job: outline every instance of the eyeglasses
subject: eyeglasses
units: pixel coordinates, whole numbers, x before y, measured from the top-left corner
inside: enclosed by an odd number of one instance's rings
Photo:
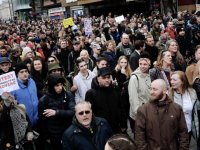
[[[91,111],[87,110],[86,111],[82,111],[77,114],[81,116],[85,114],[87,115],[91,113]]]
[[[54,60],[48,60],[49,63],[52,62],[56,61]]]

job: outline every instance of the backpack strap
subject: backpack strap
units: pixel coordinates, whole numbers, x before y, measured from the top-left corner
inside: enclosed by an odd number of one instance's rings
[[[139,79],[137,75],[138,74],[131,74],[135,76],[138,82],[138,85],[137,92],[139,92]]]

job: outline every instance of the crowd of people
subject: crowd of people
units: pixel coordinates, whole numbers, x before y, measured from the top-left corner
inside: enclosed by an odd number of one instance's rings
[[[4,91],[1,96],[0,107],[0,150],[77,150],[148,150],[158,149],[167,150],[179,149],[188,150],[192,137],[198,150],[200,149],[199,127],[200,109],[200,12],[189,13],[188,11],[178,12],[174,18],[169,12],[168,16],[152,13],[149,17],[142,14],[127,14],[122,22],[116,22],[113,14],[109,12],[108,16],[92,16],[92,32],[89,36],[85,34],[84,23],[85,16],[74,17],[74,25],[64,28],[62,20],[54,20],[20,21],[16,20],[8,23],[0,22],[0,75],[15,71],[19,88],[10,92]],[[129,128],[131,133],[127,132]]]

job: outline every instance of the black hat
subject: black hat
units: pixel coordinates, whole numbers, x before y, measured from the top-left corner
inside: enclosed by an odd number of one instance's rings
[[[111,75],[112,73],[111,69],[108,67],[102,67],[104,68],[100,68],[98,71],[98,76],[100,76]]]
[[[23,62],[19,62],[21,63],[17,63],[15,67],[15,71],[16,75],[18,75],[19,71],[23,69],[27,69],[28,71],[28,69],[27,65]]]
[[[0,64],[3,63],[11,63],[11,60],[7,57],[1,57],[0,60]]]
[[[183,27],[177,27],[177,30],[176,28],[177,33],[182,32],[180,31],[185,31],[185,28]]]

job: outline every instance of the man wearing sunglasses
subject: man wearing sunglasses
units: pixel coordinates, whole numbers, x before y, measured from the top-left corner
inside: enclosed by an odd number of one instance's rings
[[[73,120],[72,125],[64,132],[62,140],[63,146],[63,150],[103,150],[107,140],[111,137],[113,133],[112,130],[105,119],[97,117],[94,117],[92,111],[91,107],[91,103],[84,101],[77,103],[75,107],[75,116]]]

